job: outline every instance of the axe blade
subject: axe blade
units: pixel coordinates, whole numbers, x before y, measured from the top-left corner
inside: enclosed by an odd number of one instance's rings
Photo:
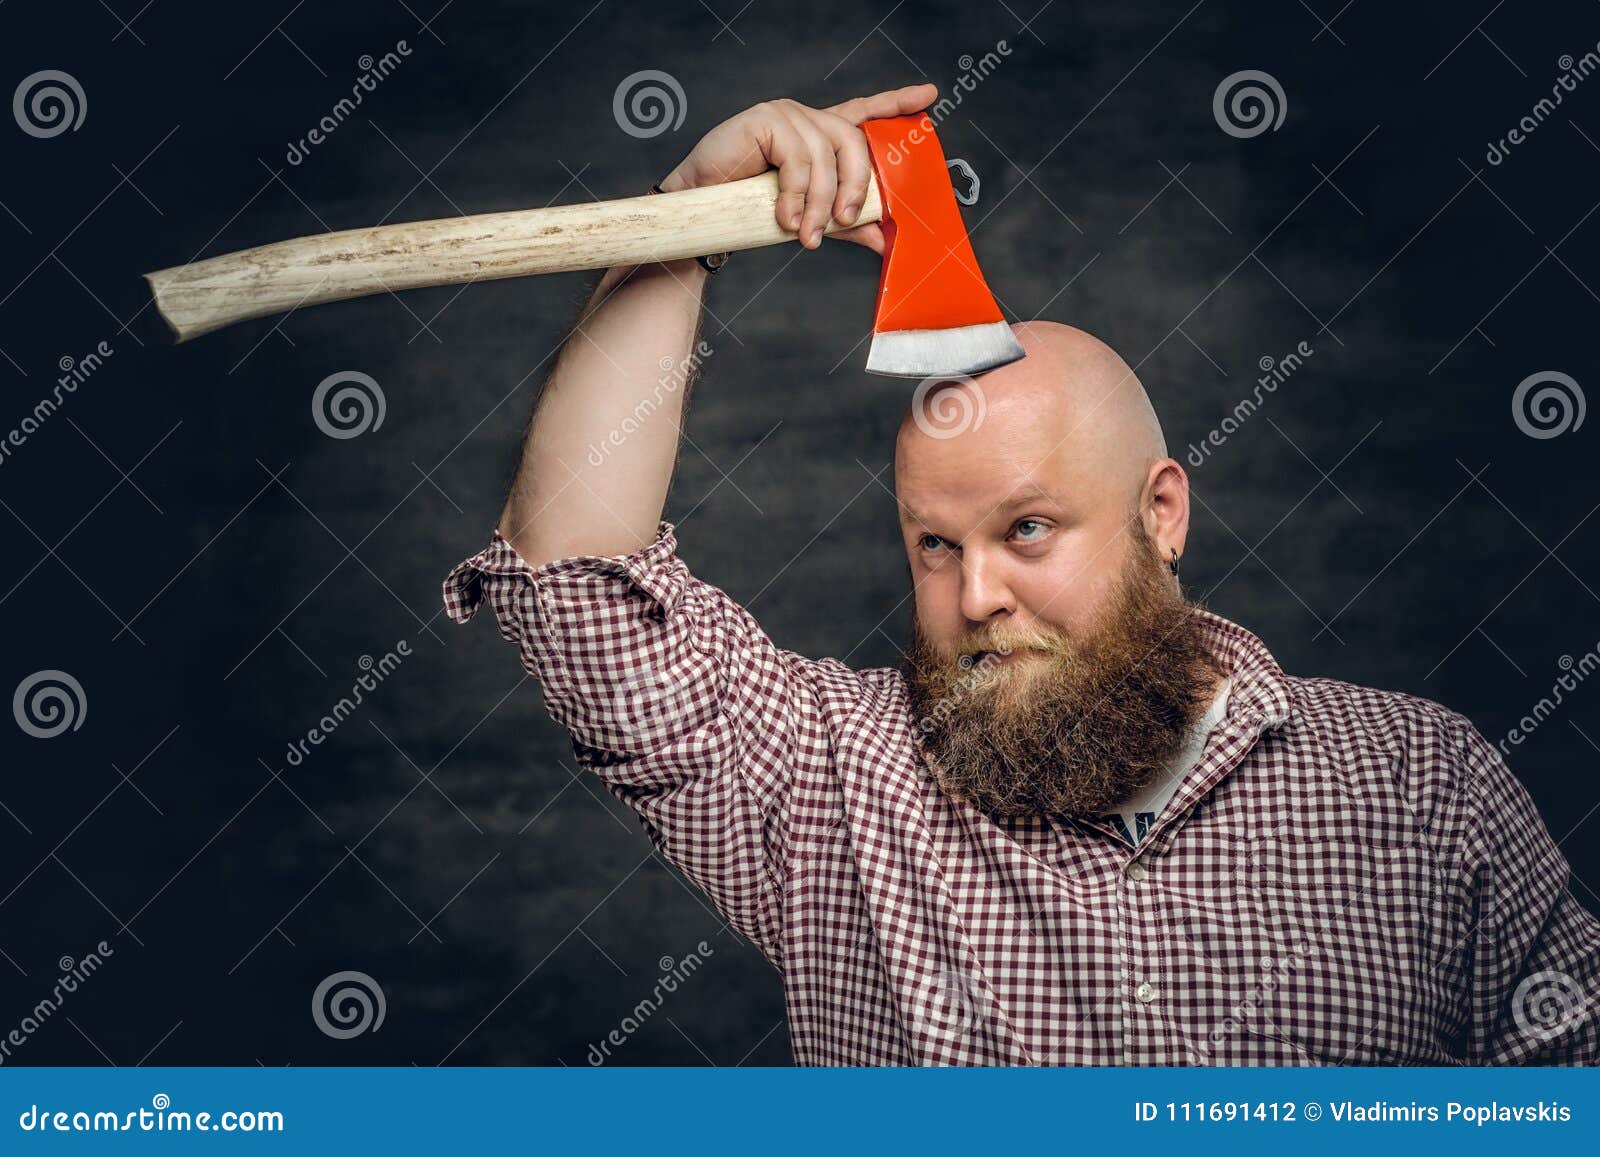
[[[930,117],[926,113],[867,121],[861,126],[867,138],[882,202],[885,250],[867,372],[889,376],[917,378],[973,375],[1020,359],[1026,355],[1003,316],[977,264],[951,183],[945,158]]]
[[[1026,354],[1006,321],[997,321],[942,329],[896,330],[874,333],[866,366],[868,372],[886,376],[917,378],[973,375],[1020,359]]]

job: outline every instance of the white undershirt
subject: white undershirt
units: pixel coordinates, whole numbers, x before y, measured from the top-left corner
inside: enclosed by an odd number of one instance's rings
[[[1205,714],[1191,728],[1182,747],[1169,762],[1165,770],[1148,785],[1125,800],[1103,818],[1116,827],[1136,846],[1141,843],[1157,818],[1202,754],[1210,733],[1224,717],[1231,681],[1225,676]]]

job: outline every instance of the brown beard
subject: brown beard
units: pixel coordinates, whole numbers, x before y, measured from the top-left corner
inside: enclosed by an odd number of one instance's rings
[[[1052,814],[1095,818],[1152,781],[1164,769],[1210,701],[1221,671],[1196,610],[1168,577],[1147,534],[1135,523],[1128,566],[1110,604],[1090,630],[1077,639],[1053,628],[984,627],[963,638],[953,654],[939,653],[913,618],[913,644],[902,665],[912,709],[934,777],[943,789],[992,817]],[[992,653],[1021,647],[1041,651],[999,662]]]

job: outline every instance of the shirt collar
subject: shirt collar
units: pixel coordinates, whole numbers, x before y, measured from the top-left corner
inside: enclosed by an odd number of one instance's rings
[[[1205,631],[1211,651],[1232,681],[1225,721],[1230,724],[1237,723],[1259,731],[1279,728],[1288,721],[1292,700],[1286,675],[1264,643],[1250,631],[1206,609],[1197,607],[1196,613]]]

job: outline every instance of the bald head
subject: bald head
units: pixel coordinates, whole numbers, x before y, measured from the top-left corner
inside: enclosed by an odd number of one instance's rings
[[[1029,321],[1011,327],[1028,356],[970,380],[935,384],[918,392],[902,422],[896,443],[896,484],[927,476],[955,477],[988,467],[999,477],[1014,473],[1017,481],[1041,467],[1072,467],[1071,474],[1092,477],[1134,500],[1143,484],[1150,463],[1167,456],[1160,424],[1140,381],[1119,355],[1102,341],[1079,329],[1052,321]]]

